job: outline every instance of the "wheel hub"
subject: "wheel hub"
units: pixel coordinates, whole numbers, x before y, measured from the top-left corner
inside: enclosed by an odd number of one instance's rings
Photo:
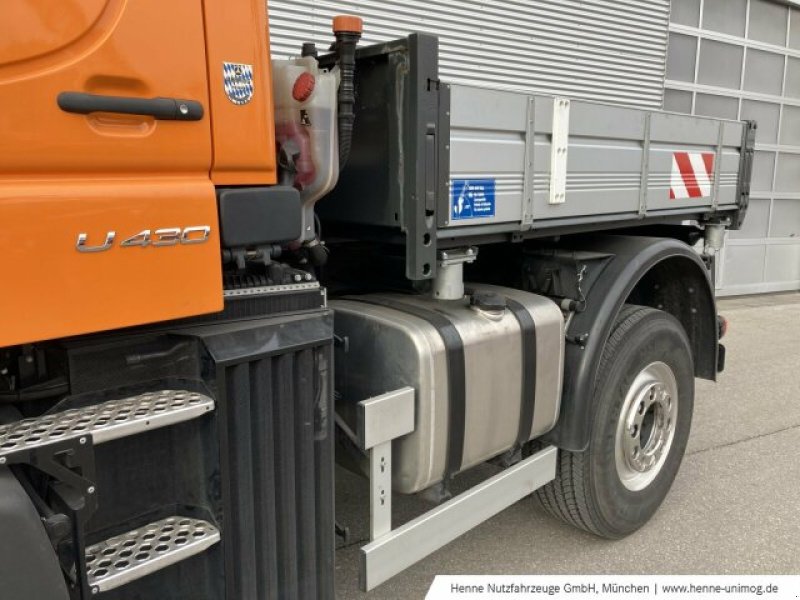
[[[665,463],[675,433],[678,403],[677,383],[671,368],[663,362],[654,362],[644,368],[635,378],[625,398],[620,415],[616,434],[615,453],[617,470],[623,485],[634,491],[641,490],[653,481]]]

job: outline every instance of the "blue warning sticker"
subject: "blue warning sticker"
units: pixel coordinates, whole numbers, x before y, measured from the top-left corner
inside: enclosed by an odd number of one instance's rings
[[[496,184],[494,179],[456,179],[451,181],[451,220],[475,219],[491,217],[495,217],[495,206]]]

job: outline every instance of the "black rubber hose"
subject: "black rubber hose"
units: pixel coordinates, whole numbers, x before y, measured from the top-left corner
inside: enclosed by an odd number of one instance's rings
[[[336,49],[341,78],[338,93],[338,127],[339,149],[339,171],[343,170],[349,158],[352,142],[352,135],[355,118],[355,56],[356,46],[361,36],[354,32],[336,32]]]
[[[0,403],[11,403],[24,401],[41,400],[50,398],[69,393],[70,389],[68,383],[63,380],[54,380],[54,381],[20,390],[11,392],[0,392]]]

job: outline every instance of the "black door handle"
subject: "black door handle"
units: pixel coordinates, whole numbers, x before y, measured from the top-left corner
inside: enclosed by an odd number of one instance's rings
[[[171,98],[141,98],[101,95],[77,92],[63,92],[58,95],[57,102],[59,107],[66,112],[81,114],[90,114],[96,112],[117,113],[135,115],[151,116],[159,120],[197,121],[202,119],[204,112],[202,104],[196,101]]]

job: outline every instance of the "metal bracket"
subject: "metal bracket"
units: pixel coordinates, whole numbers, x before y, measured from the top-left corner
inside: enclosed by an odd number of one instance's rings
[[[755,142],[757,125],[755,121],[750,120],[745,122],[740,152],[740,160],[737,181],[737,185],[736,198],[738,207],[732,225],[733,229],[740,229],[748,208],[749,202],[751,179],[753,167]]]
[[[553,106],[551,147],[550,182],[549,204],[563,204],[566,200],[567,164],[568,151],[570,110],[570,100],[563,98],[555,98]]]
[[[528,230],[533,227],[534,213],[534,179],[535,175],[534,166],[535,140],[535,96],[529,96],[527,106],[527,116],[525,138],[525,161],[524,172],[522,212],[521,219],[522,230]]]
[[[440,251],[438,255],[438,263],[440,267],[445,267],[458,265],[462,265],[465,263],[470,263],[476,260],[478,253],[478,248],[474,246],[471,247],[457,248]]]
[[[719,196],[720,178],[724,137],[725,125],[725,121],[720,121],[718,125],[718,139],[715,154],[714,172],[712,186],[712,209],[716,212],[719,202]]]
[[[477,259],[478,247],[468,247],[439,251],[437,260],[438,268],[436,277],[433,286],[433,294],[436,299],[445,300],[456,300],[464,297],[463,267],[464,263],[472,263]]]
[[[92,435],[88,435],[48,443],[38,446],[23,447],[2,457],[1,465],[27,464],[54,478],[52,500],[55,509],[67,515],[70,519],[72,541],[69,554],[72,564],[65,564],[62,560],[62,568],[67,575],[71,597],[82,600],[88,600],[93,594],[88,581],[85,559],[85,544],[84,531],[85,525],[96,510],[98,505],[95,481],[95,467]]]
[[[360,447],[369,453],[370,509],[370,539],[374,540],[391,532],[391,507],[392,467],[391,446],[393,440],[414,431],[415,411],[415,393],[413,388],[406,387],[362,401],[358,403],[358,439]]]
[[[557,452],[556,447],[548,447],[394,530],[391,522],[392,480],[392,441],[415,430],[415,390],[409,386],[358,402],[358,430],[356,437],[359,446],[369,454],[370,521],[370,543],[361,548],[360,586],[367,592],[504,509],[553,479],[555,475]]]
[[[640,188],[639,203],[638,214],[643,217],[647,214],[647,203],[649,180],[650,146],[651,138],[651,124],[652,112],[645,113],[644,136],[642,152]]]

